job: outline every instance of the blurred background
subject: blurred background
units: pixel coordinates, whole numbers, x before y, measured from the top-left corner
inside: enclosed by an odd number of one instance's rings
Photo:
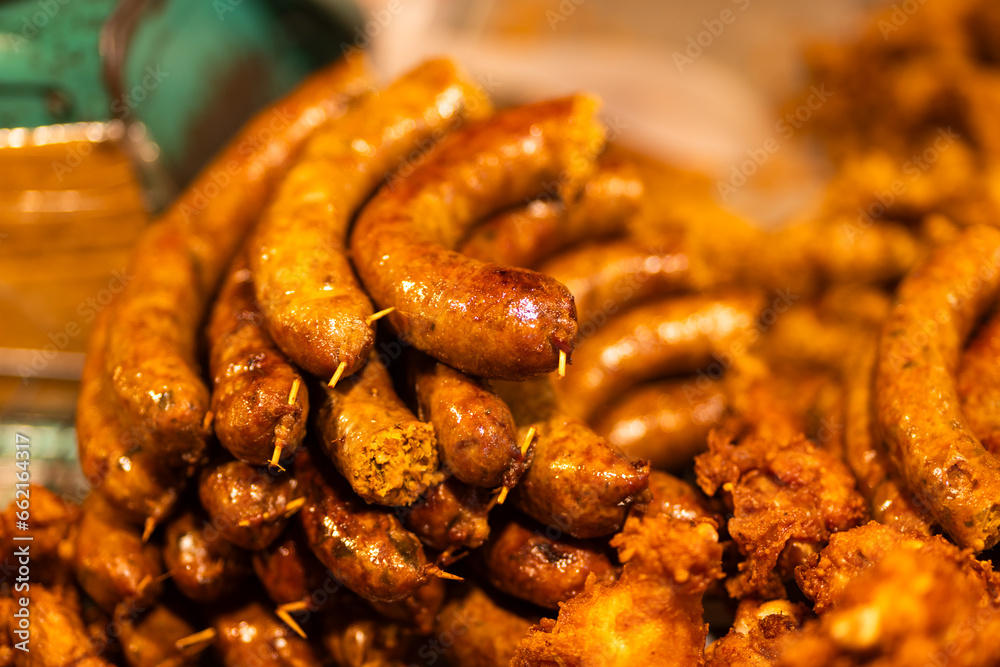
[[[804,86],[806,45],[855,35],[876,2],[805,3],[781,0],[421,0],[0,0],[0,479],[13,479],[13,445],[17,431],[32,437],[32,481],[56,487],[68,485],[78,469],[73,424],[78,379],[89,325],[127,281],[128,250],[143,228],[255,110],[291,89],[306,73],[355,45],[366,50],[385,79],[432,54],[453,54],[500,104],[550,97],[577,90],[592,90],[604,99],[604,116],[614,140],[669,162],[723,178],[753,150],[772,137],[781,138],[781,148],[729,205],[769,225],[809,206],[826,174],[818,152],[782,127],[782,103]]]

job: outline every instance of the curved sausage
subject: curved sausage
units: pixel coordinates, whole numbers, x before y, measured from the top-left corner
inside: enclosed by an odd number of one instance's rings
[[[415,347],[464,372],[487,378],[521,379],[556,370],[561,354],[571,353],[576,335],[575,310],[570,292],[550,278],[528,270],[478,262],[454,252],[466,230],[484,215],[533,197],[549,187],[572,192],[593,168],[593,158],[603,145],[603,130],[594,118],[596,101],[583,97],[570,98],[509,109],[452,134],[431,151],[409,176],[380,191],[360,214],[351,239],[351,251],[358,274],[379,308],[395,308],[388,316],[394,327]]]
[[[632,460],[648,460],[653,468],[676,471],[689,464],[697,454],[706,450],[708,432],[720,423],[726,412],[726,392],[720,382],[699,378],[690,378],[686,380],[671,380],[638,387],[612,406],[598,408],[594,430]]]
[[[876,405],[879,425],[905,483],[920,502],[924,503],[942,528],[961,545],[979,551],[994,545],[1000,538],[1000,462],[988,452],[970,430],[961,412],[955,381],[962,345],[978,319],[1000,293],[1000,232],[992,227],[974,226],[964,230],[953,244],[939,249],[904,279],[898,290],[896,304],[883,328],[876,374]]]
[[[640,382],[670,374],[689,372],[708,365],[718,356],[726,358],[742,354],[757,333],[756,318],[762,304],[759,294],[750,291],[715,295],[679,296],[638,307],[615,318],[580,346],[573,364],[555,388],[565,408],[585,420],[590,420],[598,409]]]
[[[462,254],[480,261],[533,269],[541,260],[582,240],[611,237],[623,233],[640,208],[644,190],[643,182],[633,164],[621,156],[604,153],[599,157],[597,170],[573,200],[566,202],[540,199],[497,215],[474,229],[458,249]]]
[[[444,478],[438,470],[438,452],[432,425],[417,420],[395,393],[391,376],[374,353],[364,370],[332,388],[325,387],[326,399],[318,413],[317,420],[324,450],[356,493],[366,501],[383,505],[407,505],[413,502],[430,486]]]
[[[197,358],[197,332],[224,269],[228,265],[271,190],[307,136],[320,123],[343,112],[347,99],[367,84],[363,59],[353,56],[318,73],[283,100],[255,116],[199,176],[158,222],[142,236],[132,254],[129,280],[115,302],[114,326],[109,332],[105,370],[111,382],[111,396],[124,426],[149,428],[145,442],[156,447],[162,460],[191,468],[204,460],[208,427],[209,394],[202,380]],[[223,177],[229,186],[218,187]]]
[[[490,103],[480,90],[466,81],[449,60],[431,60],[406,74],[381,93],[365,99],[343,117],[326,125],[309,141],[300,160],[285,179],[251,239],[250,264],[254,274],[257,297],[273,339],[298,364],[319,377],[331,378],[343,362],[342,375],[351,375],[364,364],[374,340],[371,303],[357,283],[345,249],[348,227],[355,213],[380,183],[425,143],[437,141],[465,119],[481,117],[490,111]]]
[[[266,471],[255,468],[241,461],[229,461],[202,469],[199,484],[199,497],[201,504],[216,530],[229,542],[244,549],[258,550],[267,546],[280,535],[288,521],[289,504],[297,498],[297,480],[289,475],[275,476]]]
[[[464,374],[444,364],[426,358],[416,362],[415,387],[421,418],[432,423],[436,434],[439,454],[444,467],[465,484],[484,487],[514,486],[530,462],[520,451],[520,444],[516,440],[516,425],[508,407],[483,381]]]
[[[440,550],[466,548],[473,549],[479,547],[489,535],[488,514],[492,506],[492,492],[480,487],[469,487],[453,477],[430,488],[418,502],[408,508],[404,524],[430,548]]]
[[[1000,316],[994,314],[980,328],[962,355],[957,375],[956,388],[961,401],[961,410],[971,431],[981,440],[984,447],[994,455],[1000,453],[1000,362]]]
[[[236,458],[254,465],[266,465],[277,447],[281,456],[291,455],[300,444],[305,434],[309,406],[308,391],[301,375],[271,339],[255,300],[252,273],[247,269],[244,257],[239,257],[230,267],[212,310],[207,333],[209,348],[209,370],[213,380],[211,400],[215,432],[221,443]]]
[[[307,501],[300,515],[310,546],[320,560],[346,587],[368,600],[391,602],[400,600],[410,595],[430,578],[431,572],[422,545],[417,537],[405,529],[400,521],[391,511],[366,504],[352,492],[342,478],[306,452],[300,452],[295,467]]]
[[[196,602],[211,602],[220,600],[238,591],[251,570],[249,553],[234,546],[221,537],[220,533],[199,511],[187,510],[167,522],[164,538],[163,556],[164,562],[171,574],[171,579],[183,595]]]

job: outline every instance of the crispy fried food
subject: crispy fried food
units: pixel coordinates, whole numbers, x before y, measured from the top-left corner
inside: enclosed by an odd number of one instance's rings
[[[445,598],[445,586],[443,580],[434,577],[418,588],[410,595],[396,602],[390,602],[368,601],[370,605],[384,617],[404,626],[412,628],[417,632],[425,635],[430,633],[433,629],[435,618],[442,608]]]
[[[120,601],[138,607],[149,606],[159,594],[161,588],[158,578],[163,573],[159,551],[155,545],[143,543],[139,530],[122,521],[116,509],[99,493],[93,493],[83,502],[81,518],[76,528],[73,567],[78,583],[103,610],[110,613]]]
[[[179,640],[194,633],[196,629],[184,618],[184,614],[164,603],[158,603],[150,609],[133,609],[126,605],[120,605],[115,612],[115,618],[120,628],[119,638],[125,662],[131,667],[192,667],[198,664],[198,653],[194,648],[186,650],[178,649],[175,644]]]
[[[514,518],[494,529],[490,538],[479,552],[485,575],[493,586],[510,595],[549,609],[559,609],[559,603],[567,601],[583,590],[593,575],[595,581],[606,582],[614,580],[617,572],[602,544],[596,541],[582,541],[560,536],[559,531],[534,525],[528,521]]]
[[[432,423],[436,434],[439,454],[444,467],[466,484],[484,487],[514,486],[531,461],[520,452],[520,443],[516,441],[516,426],[508,406],[482,381],[464,374],[444,364],[424,358],[416,362],[415,383],[421,418]]]
[[[961,411],[969,428],[991,454],[1000,454],[1000,360],[1000,316],[993,314],[980,328],[962,354],[956,380],[956,387],[961,403]]]
[[[622,532],[612,540],[624,565],[622,577],[614,583],[598,583],[591,580],[584,591],[560,607],[558,620],[544,619],[519,644],[511,667],[526,667],[538,665],[563,665],[567,667],[607,667],[643,665],[673,665],[688,667],[701,664],[707,630],[702,618],[702,597],[705,591],[721,574],[722,552],[715,529],[708,523],[677,520],[666,516],[629,518]]]
[[[883,328],[876,375],[876,399],[878,423],[905,484],[946,532],[961,545],[980,551],[1000,541],[1000,464],[974,436],[961,413],[955,381],[962,345],[976,322],[1000,292],[1000,230],[979,226],[967,228],[953,244],[937,250],[899,285],[896,306]]]
[[[529,429],[535,428],[533,463],[511,495],[514,505],[536,520],[578,538],[597,537],[615,532],[622,524],[629,505],[646,489],[650,464],[644,461],[634,464],[584,424],[572,418],[557,413],[548,419],[520,429],[521,440],[526,441]]]
[[[622,234],[638,212],[644,193],[644,184],[632,162],[617,151],[602,153],[598,160],[597,170],[572,200],[567,202],[541,199],[530,202],[526,206],[503,212],[475,228],[459,248],[459,252],[476,260],[504,265],[532,268],[545,258],[580,241],[607,238]],[[580,305],[577,298],[578,315]]]
[[[483,590],[473,585],[468,585],[447,603],[438,616],[435,626],[435,632],[440,638],[446,661],[455,667],[508,667],[513,659],[518,642],[526,635],[533,621],[500,605]]]
[[[240,607],[216,614],[212,626],[216,632],[216,638],[212,649],[224,667],[246,667],[254,665],[267,665],[277,667],[320,667],[323,662],[309,643],[297,635],[259,602],[251,602]]]
[[[72,539],[73,528],[80,519],[81,511],[77,505],[61,498],[46,488],[37,484],[31,484],[25,489],[15,489],[15,497],[0,515],[0,567],[10,567],[13,573],[15,563],[13,551],[20,545],[12,539],[18,535],[31,537],[30,545],[32,580],[52,585],[54,581],[45,581],[45,575],[56,575],[58,570],[63,570],[63,550]],[[27,533],[17,528],[18,521],[29,520],[29,529]]]
[[[555,388],[563,406],[574,415],[589,421],[598,409],[640,382],[678,373],[692,372],[711,363],[715,354],[729,355],[733,349],[745,350],[752,335],[757,333],[755,319],[762,304],[759,294],[752,292],[738,292],[727,294],[674,297],[631,310],[614,319],[579,347],[573,364]]]
[[[363,371],[333,388],[325,387],[326,399],[319,411],[317,420],[324,450],[356,493],[368,502],[383,505],[407,505],[413,502],[429,487],[441,481],[444,477],[438,470],[438,454],[436,440],[432,426],[417,419],[395,393],[390,374],[373,353]]]
[[[775,665],[784,647],[794,640],[796,632],[801,628],[807,613],[805,606],[780,599],[763,602],[748,597],[740,602],[734,623],[728,634],[706,648],[705,667],[770,667]]]
[[[632,460],[648,460],[653,468],[676,471],[689,464],[696,455],[704,451],[709,431],[720,423],[726,412],[726,392],[719,382],[700,378],[689,378],[684,380],[670,380],[642,386],[629,392],[620,400],[611,406],[597,408],[594,430]]]
[[[203,461],[209,429],[208,419],[209,395],[197,364],[197,332],[224,269],[232,259],[274,185],[286,169],[301,144],[318,124],[343,112],[348,99],[368,84],[363,59],[355,53],[312,77],[282,101],[256,115],[174,203],[161,220],[145,233],[132,253],[128,282],[113,304],[115,325],[109,332],[104,366],[111,383],[111,400],[126,427],[145,428],[143,444],[156,449],[162,461],[193,466]],[[220,192],[201,207],[197,205],[205,190]],[[228,177],[229,186],[219,189],[215,181],[220,173]],[[284,127],[275,132],[275,115],[286,121]],[[269,141],[260,141],[260,137],[274,137]]]
[[[97,652],[77,611],[54,593],[37,583],[32,583],[29,589],[18,594],[29,599],[30,628],[26,630],[18,626],[17,619],[12,616],[14,612],[13,605],[4,610],[3,625],[12,645],[28,639],[27,651],[14,650],[12,666],[21,667],[112,667],[112,663],[108,662]]]
[[[277,347],[267,332],[262,315],[256,304],[252,275],[246,266],[245,258],[239,257],[229,269],[211,312],[207,333],[209,348],[209,370],[213,379],[211,405],[214,416],[214,430],[222,445],[238,459],[254,465],[264,465],[270,461],[275,448],[279,448],[281,457],[291,455],[304,438],[309,407],[308,392],[300,373]]]
[[[301,524],[297,520],[286,528],[284,533],[267,547],[252,554],[253,568],[267,595],[278,605],[282,605],[304,601],[310,610],[318,611],[343,597],[342,586],[318,559],[311,549]]]
[[[561,193],[573,193],[593,168],[593,159],[603,146],[603,128],[595,119],[596,101],[579,96],[504,110],[486,121],[462,128],[439,143],[408,176],[382,189],[360,214],[351,239],[351,250],[357,272],[379,308],[396,308],[387,316],[395,328],[419,349],[464,372],[487,378],[523,379],[556,370],[561,354],[571,354],[577,331],[572,295],[560,284],[548,277],[528,270],[480,262],[453,252],[467,229],[485,215],[536,196],[553,182]]]
[[[321,128],[307,144],[300,159],[283,182],[251,239],[249,256],[259,302],[274,340],[295,362],[315,375],[329,379],[343,362],[343,376],[353,374],[365,363],[374,340],[371,302],[357,283],[346,252],[348,227],[358,209],[385,178],[428,141],[436,141],[465,120],[485,117],[492,107],[483,92],[465,80],[451,61],[443,59],[427,62],[410,71],[379,94],[365,98],[343,116]]]
[[[440,550],[468,548],[473,549],[481,546],[490,533],[488,514],[493,505],[491,491],[480,487],[471,487],[452,477],[443,482],[431,487],[418,502],[408,508],[405,520],[406,527],[419,537],[424,544],[434,549]]]
[[[417,537],[405,529],[397,516],[387,509],[368,505],[351,491],[344,480],[320,460],[301,450],[295,467],[307,502],[299,514],[310,546],[318,558],[342,584],[367,600],[391,602],[407,597],[432,576],[422,545]]]
[[[868,519],[865,501],[855,488],[855,480],[846,466],[839,458],[800,435],[786,439],[774,439],[751,432],[741,435],[734,426],[712,431],[709,437],[709,451],[697,457],[695,466],[699,485],[706,494],[713,495],[720,491],[732,514],[727,526],[730,534],[746,558],[739,566],[739,573],[726,583],[730,595],[738,599],[758,593],[765,596],[774,585],[776,577],[789,578],[795,566],[824,546],[832,533],[851,528]]]
[[[163,551],[164,562],[171,574],[171,580],[186,597],[197,602],[210,602],[219,601],[238,591],[251,573],[250,554],[234,546],[222,537],[218,529],[199,511],[188,509],[171,519],[166,526]]]
[[[241,461],[228,461],[217,465],[209,465],[201,470],[199,485],[199,497],[203,508],[217,531],[227,540],[237,546],[251,550],[258,550],[267,546],[280,535],[288,520],[289,504],[298,498],[298,482],[292,475],[276,476],[267,471],[253,467]]]

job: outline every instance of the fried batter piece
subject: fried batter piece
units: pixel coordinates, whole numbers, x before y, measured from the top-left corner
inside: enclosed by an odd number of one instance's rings
[[[379,308],[395,308],[388,316],[393,326],[417,348],[462,371],[485,378],[524,379],[556,370],[561,356],[572,353],[577,331],[572,295],[555,280],[533,271],[480,262],[454,252],[468,228],[486,215],[536,196],[554,185],[557,192],[573,193],[593,171],[593,159],[602,149],[604,129],[595,117],[597,102],[588,96],[573,97],[507,109],[484,121],[460,129],[435,146],[410,175],[382,188],[360,213],[351,238],[351,251],[358,274]]]
[[[740,602],[733,626],[727,635],[710,645],[706,650],[704,667],[772,667],[780,656],[784,647],[794,640],[794,635],[801,627],[808,613],[804,605],[792,603],[786,600],[759,601],[748,597]]]
[[[688,379],[684,380],[671,380],[644,385],[629,392],[621,400],[609,407],[603,406],[597,410],[594,430],[632,460],[648,460],[653,468],[676,471],[689,464],[696,455],[704,451],[709,431],[720,424],[726,412],[726,392],[718,381]]]
[[[539,665],[559,665],[567,667],[632,667],[642,664],[684,667],[701,664],[708,626],[702,620],[702,596],[711,583],[721,577],[721,549],[716,531],[710,523],[685,521],[659,516],[629,518],[622,532],[612,540],[624,565],[622,576],[614,583],[588,582],[587,588],[573,599],[561,605],[558,620],[543,619],[518,645],[512,667],[533,667]]]
[[[994,314],[981,327],[962,354],[956,381],[956,387],[961,403],[961,412],[973,433],[991,454],[1000,454],[1000,362],[1000,316]]]
[[[491,537],[478,553],[486,576],[494,587],[510,595],[549,609],[559,609],[559,603],[569,600],[584,589],[586,583],[613,581],[617,573],[602,544],[596,541],[587,542],[559,536],[559,532],[529,523],[531,522],[514,518],[495,529]]]
[[[236,592],[251,573],[250,557],[249,553],[233,545],[222,537],[219,531],[201,512],[189,509],[171,519],[167,525],[164,537],[163,560],[172,576],[172,581],[185,596],[196,602],[211,602],[220,600]]]
[[[224,667],[246,667],[254,665],[266,665],[276,667],[321,667],[323,662],[309,643],[297,635],[284,623],[258,602],[252,602],[243,606],[217,614],[211,623],[216,632],[216,640],[213,646],[214,653]]]
[[[267,546],[280,535],[288,520],[288,507],[298,496],[298,482],[292,475],[276,476],[267,471],[253,467],[241,461],[229,461],[220,464],[203,468],[200,474],[199,499],[213,526],[228,541],[239,547],[251,550],[258,550]]]
[[[245,257],[241,256],[230,267],[213,307],[206,335],[210,349],[208,370],[213,378],[211,402],[215,433],[224,447],[236,458],[254,465],[264,465],[270,461],[276,447],[282,456],[292,455],[304,438],[309,407],[308,392],[301,375],[270,337],[255,299],[252,275],[246,265]]]
[[[611,237],[622,234],[639,210],[644,192],[644,184],[632,162],[617,151],[606,151],[597,159],[597,170],[571,201],[538,199],[518,208],[500,213],[474,229],[458,249],[460,253],[483,262],[527,268],[533,268],[547,257],[580,241]]]
[[[196,629],[185,620],[184,615],[167,604],[159,603],[149,609],[134,610],[127,605],[121,605],[116,609],[115,618],[121,628],[119,638],[125,662],[131,667],[192,667],[198,664],[198,653],[193,646],[186,650],[176,648],[177,641],[194,633]]]
[[[438,454],[436,440],[432,426],[417,419],[395,393],[390,375],[376,355],[372,354],[364,370],[332,388],[325,388],[326,399],[319,411],[317,420],[324,450],[356,493],[368,502],[383,505],[407,505],[413,502],[429,487],[441,481],[444,477],[438,470]]]
[[[17,565],[13,553],[20,544],[11,539],[18,535],[31,537],[30,551],[32,580],[51,586],[61,583],[65,576],[65,559],[75,551],[73,532],[81,514],[79,506],[61,498],[43,486],[31,483],[27,489],[17,489],[15,498],[0,515],[0,567],[10,568],[10,572],[15,571]],[[30,521],[28,533],[17,529],[17,522],[25,517],[26,513]]]
[[[111,613],[119,602],[123,602],[138,607],[148,607],[159,594],[161,589],[159,578],[163,572],[158,546],[143,543],[139,530],[122,521],[118,512],[100,493],[94,492],[83,502],[80,522],[76,527],[73,567],[78,583],[105,612]]]
[[[681,296],[655,302],[629,311],[612,320],[578,348],[573,364],[555,388],[565,409],[585,421],[591,420],[598,409],[640,382],[678,373],[691,372],[708,365],[714,360],[713,354],[730,354],[734,346],[744,352],[752,334],[756,334],[755,321],[762,304],[761,296],[753,291],[728,294]]]
[[[30,589],[17,595],[29,598],[30,622],[30,638],[29,651],[15,650],[13,664],[17,667],[112,667],[112,663],[108,662],[97,652],[77,611],[63,601],[59,596],[37,583],[31,583]],[[25,632],[18,627],[17,619],[12,616],[14,610],[11,604],[3,618],[3,625],[12,645],[29,637],[20,637],[15,632]]]
[[[435,630],[444,649],[444,656],[448,663],[456,667],[508,667],[514,657],[517,645],[535,621],[512,611],[500,605],[483,590],[472,585],[467,585],[445,605],[437,619]]]
[[[854,527],[869,519],[866,504],[856,489],[853,477],[842,460],[800,435],[785,439],[772,439],[752,432],[741,434],[732,425],[709,434],[709,451],[697,457],[695,466],[699,485],[706,494],[714,495],[721,490],[723,498],[732,513],[727,529],[747,559],[739,564],[739,574],[726,583],[731,597],[741,598],[757,593],[766,595],[775,583],[775,567],[780,578],[789,578],[795,566],[824,546],[832,533]]]
[[[468,486],[453,477],[430,488],[418,502],[408,508],[404,524],[426,544],[433,549],[442,550],[466,548],[473,549],[481,546],[490,533],[488,514],[493,505],[491,492],[485,488]]]

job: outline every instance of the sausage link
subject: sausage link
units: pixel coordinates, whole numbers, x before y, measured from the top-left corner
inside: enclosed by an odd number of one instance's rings
[[[301,375],[271,339],[255,300],[252,275],[241,256],[231,265],[213,308],[207,333],[209,348],[209,367],[213,380],[211,403],[216,434],[223,446],[239,459],[253,465],[263,465],[269,462],[276,446],[285,457],[293,453],[304,438],[309,405],[308,391]]]
[[[188,509],[170,520],[166,527],[164,539],[163,558],[177,588],[188,598],[197,602],[212,602],[221,600],[238,591],[251,571],[249,553],[234,546],[222,538],[216,527],[199,512]]]
[[[319,411],[317,420],[324,450],[357,494],[366,501],[383,505],[407,505],[413,502],[430,486],[440,481],[436,440],[431,425],[417,420],[396,394],[389,373],[373,353],[363,371],[332,388],[325,387],[326,399]]]
[[[258,665],[266,665],[270,667],[320,667],[324,664],[308,641],[295,634],[293,630],[275,616],[259,602],[251,602],[242,606],[219,613],[213,619],[212,626],[216,632],[216,639],[213,648],[221,666],[228,667],[248,667]]]
[[[440,550],[466,548],[473,549],[479,547],[489,535],[488,514],[492,506],[491,492],[484,488],[468,486],[453,477],[430,488],[418,502],[409,508],[405,520],[406,526],[430,548]]]
[[[460,253],[480,261],[532,269],[545,258],[580,241],[611,237],[622,234],[639,209],[644,190],[643,182],[633,164],[622,156],[605,153],[598,158],[598,169],[572,201],[534,200],[525,206],[502,212],[474,229],[458,249]]]
[[[284,533],[267,547],[252,554],[254,571],[269,597],[278,605],[302,601],[307,602],[310,609],[316,611],[326,608],[331,603],[340,599],[342,586],[318,559],[312,551],[300,524],[296,522],[287,527]]]
[[[580,347],[574,363],[562,380],[554,385],[565,409],[585,420],[591,420],[598,409],[640,382],[667,375],[694,371],[711,363],[715,354],[731,355],[733,349],[745,350],[752,337],[757,334],[756,317],[763,303],[759,295],[750,291],[716,295],[683,296],[655,302],[627,312],[611,321]]]
[[[697,454],[706,450],[708,432],[720,423],[726,412],[726,392],[719,381],[699,379],[671,380],[638,387],[611,407],[598,409],[594,430],[631,460],[648,460],[653,468],[676,471],[689,464]]]
[[[289,475],[273,476],[268,472],[239,461],[229,461],[202,469],[199,484],[199,499],[214,528],[227,540],[236,546],[251,550],[258,550],[267,546],[280,535],[288,521],[287,512],[289,504],[297,498],[297,480]]]
[[[957,389],[961,402],[961,410],[970,429],[988,451],[995,455],[1000,453],[1000,362],[1000,316],[994,314],[980,328],[962,355],[957,377]]]
[[[382,189],[361,212],[351,239],[351,251],[359,276],[379,308],[395,308],[388,316],[394,327],[415,347],[464,372],[487,378],[523,379],[555,370],[561,353],[570,354],[576,337],[575,311],[571,294],[551,278],[528,270],[478,262],[453,251],[469,227],[485,215],[533,197],[550,186],[572,192],[593,169],[593,159],[603,143],[603,129],[594,118],[597,103],[589,97],[570,98],[504,110],[489,120],[458,130],[435,147],[410,175]]]
[[[400,520],[390,510],[368,505],[352,491],[337,474],[307,452],[300,451],[296,470],[306,498],[306,504],[300,514],[310,546],[320,560],[346,587],[368,600],[392,602],[409,596],[429,579],[428,563],[419,539],[404,528]]]
[[[718,529],[724,523],[723,517],[712,504],[712,500],[707,497],[697,488],[681,479],[663,471],[654,470],[650,472],[648,488],[651,498],[648,503],[633,505],[633,512],[652,517],[663,515],[681,521],[712,521]]]
[[[176,647],[176,641],[195,633],[195,628],[177,611],[162,602],[147,610],[136,610],[126,605],[120,605],[115,611],[115,619],[120,630],[119,639],[125,661],[130,667],[193,667],[199,663],[197,654],[188,654]]]
[[[465,667],[508,667],[514,656],[517,644],[537,618],[530,619],[507,609],[500,605],[481,589],[470,585],[458,596],[448,602],[437,619],[435,630],[439,636],[449,636],[454,638],[453,643],[445,648],[445,656],[449,664]]]
[[[379,614],[388,619],[413,629],[422,634],[428,634],[432,631],[435,618],[440,611],[445,599],[445,586],[443,580],[437,578],[433,578],[415,590],[413,594],[399,601],[393,602],[370,601],[369,603]]]
[[[559,602],[565,602],[584,589],[585,584],[592,574],[595,581],[612,581],[617,577],[615,568],[599,542],[586,542],[558,536],[560,532],[542,528],[533,528],[530,523],[514,519],[496,529],[479,553],[488,579],[493,586],[508,594],[549,609],[559,609]]]
[[[976,322],[1000,292],[1000,231],[990,227],[970,226],[950,245],[937,250],[901,282],[895,306],[883,328],[876,374],[876,402],[879,425],[903,479],[918,501],[926,505],[942,528],[962,546],[981,551],[997,543],[1000,538],[1000,462],[987,451],[971,431],[961,413],[955,378],[963,344]]]
[[[235,254],[273,186],[316,125],[343,112],[348,98],[367,84],[363,61],[355,55],[318,73],[283,100],[256,115],[199,176],[156,225],[152,226],[139,241],[130,260],[129,280],[115,302],[115,323],[109,333],[105,366],[116,408],[126,427],[149,427],[147,442],[158,449],[163,462],[177,460],[192,468],[204,459],[209,396],[197,362],[197,332],[222,273]],[[206,190],[219,192],[200,208]],[[220,175],[228,178],[228,187],[220,188],[215,184]]]
[[[529,462],[521,453],[519,444],[516,440],[516,425],[508,407],[483,381],[469,376],[446,365],[426,358],[416,362],[415,385],[421,418],[432,423],[437,438],[438,450],[443,466],[465,484],[487,487],[505,486],[511,489],[523,473]]]

